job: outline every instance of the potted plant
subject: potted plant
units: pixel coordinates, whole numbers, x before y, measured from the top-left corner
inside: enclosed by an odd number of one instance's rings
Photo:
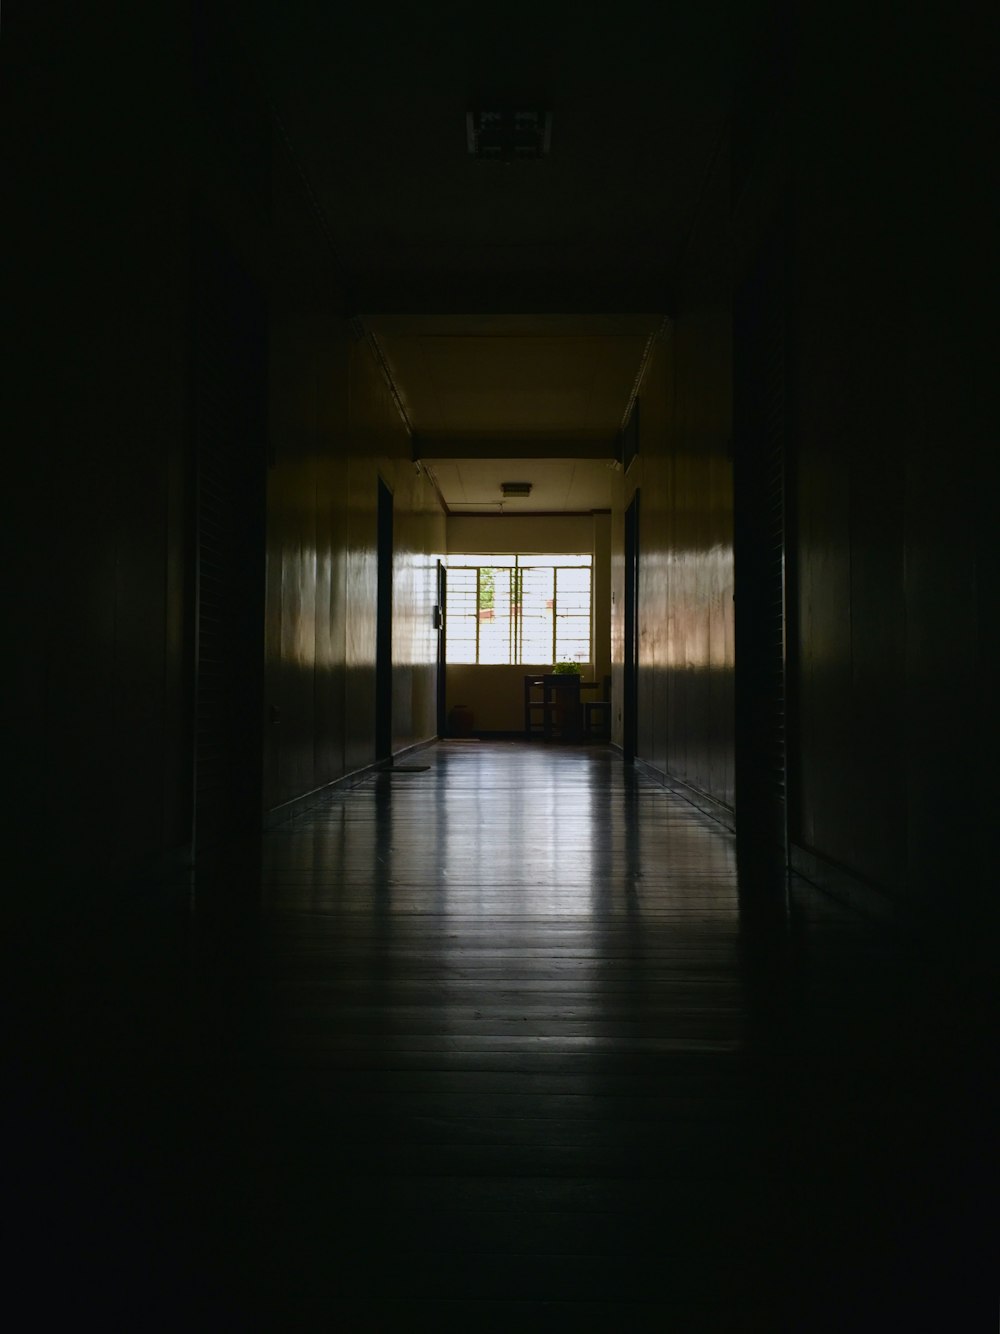
[[[573,682],[572,690],[568,680],[565,687],[556,686],[553,701],[553,724],[565,738],[569,736],[575,739],[580,730],[580,700],[578,683]],[[577,662],[565,661],[554,664],[551,675],[571,678],[581,676],[581,667]]]

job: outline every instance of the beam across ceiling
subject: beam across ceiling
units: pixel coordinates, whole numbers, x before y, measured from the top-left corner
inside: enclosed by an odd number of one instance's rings
[[[535,437],[514,435],[500,437],[471,434],[453,435],[420,434],[412,437],[413,456],[414,460],[428,458],[457,459],[482,458],[505,459],[588,459],[613,461],[617,452],[617,436],[588,437],[583,435],[547,435]]]
[[[447,512],[472,514],[587,513],[610,508],[613,496],[613,479],[618,465],[608,459],[506,458],[449,458],[429,458],[418,464],[437,487]],[[511,495],[511,484],[519,485],[527,494]]]
[[[384,364],[412,426],[414,457],[542,457],[613,458],[617,439],[664,316],[647,314],[566,314],[488,316],[480,312],[463,316],[429,317],[417,315],[367,316],[365,322],[382,354]]]

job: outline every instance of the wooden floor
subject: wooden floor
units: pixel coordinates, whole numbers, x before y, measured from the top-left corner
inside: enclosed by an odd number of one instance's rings
[[[993,1263],[986,1227],[988,1114],[979,1022],[931,953],[797,883],[783,912],[767,886],[739,883],[733,837],[676,795],[626,769],[610,748],[443,742],[418,756],[426,770],[375,775],[264,837],[262,850],[200,875],[184,894],[70,935],[43,957],[59,985],[35,989],[35,1036],[25,1039],[17,1106],[29,1131],[14,1156],[22,1268],[44,1255],[46,1280],[33,1291],[38,1324],[63,1308],[119,1328],[390,1330],[969,1330],[993,1326]]]

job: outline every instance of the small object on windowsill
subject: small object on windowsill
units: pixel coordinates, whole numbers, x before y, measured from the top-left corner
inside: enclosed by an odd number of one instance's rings
[[[578,663],[566,661],[567,662],[556,663],[553,667],[552,674],[557,675],[581,675],[581,669]]]

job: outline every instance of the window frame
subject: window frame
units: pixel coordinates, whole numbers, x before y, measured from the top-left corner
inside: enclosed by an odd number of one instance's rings
[[[587,656],[584,660],[588,665],[593,662],[594,602],[593,553],[582,552],[551,553],[554,558],[541,564],[532,564],[541,553],[483,553],[477,563],[451,564],[451,556],[447,558],[446,571],[476,572],[474,596],[475,620],[474,662],[454,662],[448,655],[447,628],[452,616],[449,604],[452,594],[450,586],[446,586],[445,625],[446,629],[445,662],[456,666],[523,666],[523,584],[520,572],[530,569],[552,571],[552,595],[551,660],[553,664],[560,660],[557,656],[559,621],[559,571],[587,570]],[[482,592],[482,574],[485,569],[508,573],[508,624],[506,661],[497,663],[481,662]],[[476,557],[477,553],[455,553],[458,559],[468,561]],[[559,554],[565,554],[566,564],[558,563]],[[493,564],[499,558],[505,563]]]

